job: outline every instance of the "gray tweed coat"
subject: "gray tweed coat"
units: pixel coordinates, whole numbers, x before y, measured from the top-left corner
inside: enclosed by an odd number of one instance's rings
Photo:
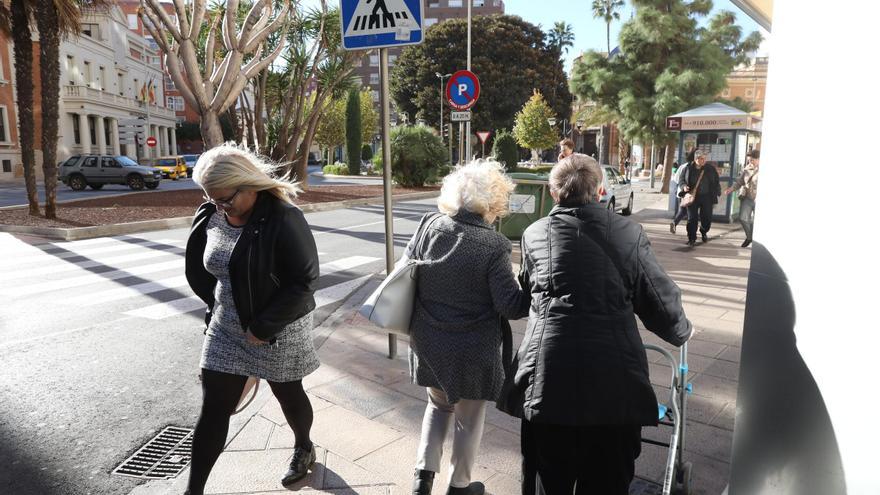
[[[414,383],[444,390],[450,402],[455,404],[459,399],[496,400],[504,380],[501,353],[501,333],[499,316],[510,319],[520,318],[528,312],[528,298],[520,288],[511,270],[509,241],[496,231],[477,214],[462,210],[453,217],[442,215],[422,218],[428,225],[422,242],[416,247],[418,231],[407,247],[406,255],[429,262],[419,267],[416,302],[412,318],[409,359],[411,375]]]

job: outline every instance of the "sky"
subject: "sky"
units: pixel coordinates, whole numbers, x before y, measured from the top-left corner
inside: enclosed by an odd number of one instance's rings
[[[542,29],[546,31],[559,21],[564,20],[572,25],[575,37],[574,47],[567,53],[565,67],[567,72],[570,72],[573,59],[582,52],[588,50],[606,51],[606,26],[604,21],[592,17],[591,0],[505,0],[506,14],[517,15],[530,22],[541,25]],[[736,14],[737,22],[743,29],[744,35],[757,30],[766,39],[758,53],[759,56],[769,56],[769,34],[728,0],[715,0],[713,11],[709,17],[722,10],[729,10]],[[621,21],[613,21],[611,27],[611,45],[613,49],[622,24],[631,18],[633,10],[628,1],[621,12]],[[571,15],[571,9],[576,5],[584,5],[576,15]]]

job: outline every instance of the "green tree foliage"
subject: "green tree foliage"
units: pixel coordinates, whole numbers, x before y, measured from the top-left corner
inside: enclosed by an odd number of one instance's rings
[[[514,171],[517,166],[519,157],[519,151],[516,139],[513,134],[505,129],[497,132],[493,144],[492,154],[496,160],[503,164],[508,173]]]
[[[472,128],[477,129],[512,128],[515,116],[523,102],[529,98],[534,88],[545,94],[558,119],[569,118],[572,100],[559,54],[548,45],[546,36],[539,27],[515,16],[495,15],[491,16],[478,16],[473,19],[473,47],[472,69],[479,78],[483,89],[474,110]],[[427,32],[424,43],[405,48],[392,72],[391,93],[399,111],[406,114],[412,123],[418,117],[434,128],[439,128],[440,81],[434,73],[448,74],[462,68],[466,59],[467,24],[465,20],[451,19],[431,27]]]
[[[448,153],[441,139],[430,128],[423,126],[398,126],[392,131],[391,140],[391,151],[392,177],[397,184],[407,187],[419,187],[436,179],[440,171],[448,162]]]
[[[329,103],[318,124],[315,140],[320,146],[331,149],[344,144],[346,135],[346,105],[347,101],[342,99],[335,99]]]
[[[548,47],[560,53],[567,53],[569,47],[573,47],[574,41],[574,34],[572,25],[562,21],[555,23],[553,28],[548,32]]]
[[[360,95],[359,91],[353,89],[349,91],[346,108],[346,157],[350,175],[359,175],[361,164],[360,158],[362,141],[361,110]]]
[[[546,149],[555,145],[558,136],[547,120],[554,117],[552,110],[546,102],[540,92],[536,91],[516,116],[516,123],[513,129],[514,136],[518,144],[523,147],[534,150]]]
[[[361,159],[365,161],[371,160],[373,155],[373,151],[371,146],[367,144],[363,144],[362,148],[361,149]]]
[[[379,117],[376,105],[372,98],[372,93],[370,89],[365,89],[360,92],[361,123],[362,129],[362,143],[370,143],[378,128]]]
[[[750,113],[754,110],[753,103],[740,97],[741,96],[737,96],[733,99],[729,99],[718,97],[715,101],[741,110],[745,112]]]
[[[574,68],[571,85],[577,95],[619,114],[618,126],[627,139],[648,142],[654,141],[659,147],[674,143],[676,135],[665,131],[665,117],[713,101],[726,84],[726,75],[737,65],[748,61],[748,53],[758,48],[762,37],[755,32],[744,38],[732,12],[719,12],[705,27],[698,27],[698,20],[712,10],[712,0],[632,0],[637,13],[634,19],[624,24],[620,37],[621,54],[610,59],[600,53],[588,51]],[[667,152],[666,160],[671,161],[671,145]],[[665,189],[669,180],[663,180]]]
[[[606,31],[607,51],[610,55],[611,50],[610,43],[610,26],[612,21],[620,19],[619,9],[623,7],[625,3],[624,0],[593,0],[592,5],[593,17],[603,19],[606,23]]]

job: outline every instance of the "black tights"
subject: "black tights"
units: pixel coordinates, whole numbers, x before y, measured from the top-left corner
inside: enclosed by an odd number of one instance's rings
[[[223,449],[228,432],[230,418],[241,396],[247,377],[202,369],[203,405],[193,438],[192,460],[189,482],[189,493],[196,495],[202,494],[210,472]],[[302,386],[302,380],[290,382],[268,382],[281,407],[287,421],[295,435],[295,446],[311,449],[312,445],[309,435],[313,420],[313,410],[309,400]]]

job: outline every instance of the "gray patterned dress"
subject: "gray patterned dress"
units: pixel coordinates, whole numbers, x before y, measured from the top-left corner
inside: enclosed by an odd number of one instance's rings
[[[207,330],[200,363],[201,368],[243,376],[252,376],[275,382],[287,382],[300,380],[320,366],[311,335],[313,312],[286,326],[276,337],[278,344],[271,346],[248,343],[235,308],[228,266],[230,257],[243,228],[230,226],[224,214],[213,214],[207,225],[207,242],[203,257],[205,269],[217,278],[213,315]]]

